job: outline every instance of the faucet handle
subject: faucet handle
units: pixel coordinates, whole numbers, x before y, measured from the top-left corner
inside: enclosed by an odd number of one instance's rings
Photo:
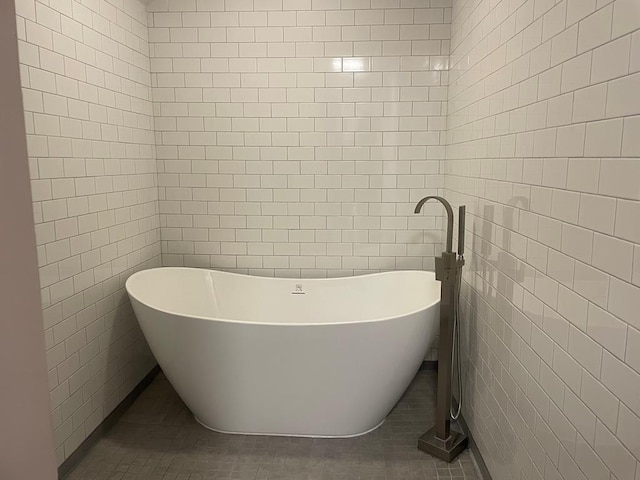
[[[465,221],[466,207],[467,206],[463,205],[459,207],[458,221],[459,225],[458,232],[458,255],[463,257],[464,253],[464,248],[465,226]]]

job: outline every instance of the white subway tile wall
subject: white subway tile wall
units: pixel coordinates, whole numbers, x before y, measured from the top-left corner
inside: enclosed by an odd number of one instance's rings
[[[154,0],[146,7],[136,0],[17,0],[19,42],[54,422],[59,460],[64,460],[154,364],[132,316],[122,284],[131,271],[158,265],[200,266],[269,276],[326,277],[404,268],[431,268],[442,243],[441,207],[427,204],[422,215],[413,215],[414,204],[425,194],[442,194],[468,207],[463,324],[468,378],[464,413],[494,480],[537,479],[640,480],[640,60],[640,3],[636,0],[452,0],[369,0]]]
[[[16,0],[19,47],[35,217],[53,421],[58,462],[65,460],[155,364],[134,318],[124,290],[124,281],[134,270],[160,265],[160,249],[157,184],[148,48],[147,16],[144,6],[136,0],[48,1]]]
[[[421,216],[413,213],[414,204],[427,194],[442,193],[445,140],[451,0],[246,0],[153,0],[149,5],[149,33],[156,136],[163,264],[209,267],[268,276],[318,277],[348,275],[381,270],[433,268],[433,255],[441,246],[441,213],[439,205],[428,205]]]
[[[445,195],[468,208],[467,231],[468,253],[464,281],[465,364],[469,374],[464,414],[494,479],[639,480],[640,476],[640,237],[640,2],[635,0],[453,0]]]

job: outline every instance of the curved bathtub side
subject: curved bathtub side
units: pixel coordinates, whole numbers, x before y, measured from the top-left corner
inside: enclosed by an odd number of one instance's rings
[[[438,305],[404,317],[375,322],[303,326],[246,324],[193,318],[160,312],[132,298],[134,309],[146,338],[163,370],[178,393],[199,421],[209,428],[226,432],[310,436],[350,436],[364,433],[382,422],[412,380],[435,336]]]

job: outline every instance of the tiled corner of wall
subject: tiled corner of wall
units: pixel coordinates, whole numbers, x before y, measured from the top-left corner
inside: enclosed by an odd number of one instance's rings
[[[468,207],[467,232],[470,248],[465,279],[465,316],[469,379],[464,412],[494,480],[530,479],[631,480],[640,478],[640,192],[640,3],[636,0],[454,0],[453,10],[445,194]]]
[[[261,275],[323,277],[393,269],[432,268],[435,247],[441,243],[441,213],[437,206],[428,206],[420,217],[413,214],[413,206],[422,196],[442,192],[450,27],[450,0],[237,0],[154,0],[149,6],[149,31],[158,164],[163,264],[210,267]]]
[[[20,61],[41,281],[52,411],[58,460],[62,463],[153,366],[153,359],[135,321],[124,290],[124,280],[134,270],[159,264],[160,251],[156,169],[145,6],[135,0],[50,1],[16,0]]]

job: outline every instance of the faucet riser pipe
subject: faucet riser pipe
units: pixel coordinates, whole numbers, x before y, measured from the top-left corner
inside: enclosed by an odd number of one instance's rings
[[[451,463],[467,446],[468,438],[465,434],[451,429],[450,410],[452,398],[452,358],[454,323],[458,278],[465,260],[457,258],[456,254],[444,252],[442,257],[436,257],[436,279],[441,280],[440,323],[440,328],[438,348],[438,373],[436,403],[436,416],[435,425],[418,439],[418,448],[423,451]]]

